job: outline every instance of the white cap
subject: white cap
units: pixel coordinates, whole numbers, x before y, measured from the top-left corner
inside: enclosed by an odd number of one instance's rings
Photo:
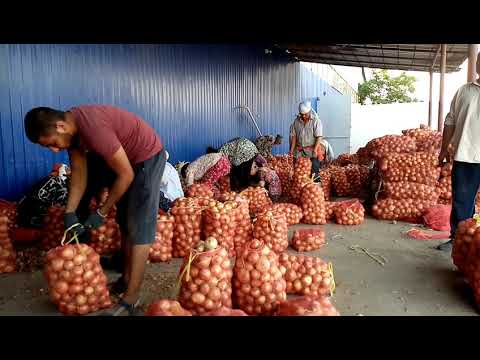
[[[306,114],[311,112],[311,110],[312,110],[310,101],[304,101],[299,104],[299,111],[301,115]]]
[[[169,155],[168,151],[164,151],[166,152],[166,159],[168,162],[169,156]]]

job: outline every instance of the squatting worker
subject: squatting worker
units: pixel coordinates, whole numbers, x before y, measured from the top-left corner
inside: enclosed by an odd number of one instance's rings
[[[259,137],[255,140],[255,145],[257,148],[259,152],[266,160],[270,160],[273,156],[272,151],[272,147],[276,145],[281,145],[283,141],[283,137],[277,133],[276,137],[275,137],[271,135],[266,135]]]
[[[448,149],[450,143],[453,147],[454,153],[452,175],[452,194],[451,229],[451,240],[439,246],[438,250],[448,250],[452,248],[455,231],[459,222],[472,217],[475,211],[475,203],[476,195],[480,185],[480,82],[478,78],[476,81],[463,85],[457,92],[452,100],[450,110],[445,119],[441,152],[439,156],[439,162],[442,163],[445,159],[450,160]],[[480,55],[477,55],[476,70],[480,76]]]
[[[71,180],[64,222],[67,229],[78,223],[84,224],[75,228],[79,234],[88,229],[95,229],[102,225],[112,206],[117,205],[117,221],[120,227],[122,236],[122,248],[125,254],[125,262],[122,275],[113,286],[112,292],[123,295],[118,304],[104,314],[116,316],[126,311],[130,316],[139,312],[139,295],[150,247],[155,238],[156,223],[159,206],[160,185],[166,162],[166,154],[159,136],[144,120],[125,110],[107,105],[80,105],[65,112],[45,107],[31,109],[25,116],[25,131],[29,140],[48,148],[53,152],[68,151],[71,165]],[[93,195],[98,194],[100,188],[106,186],[110,189],[108,197],[104,205],[95,212],[89,213],[88,206]]]
[[[312,171],[314,174],[318,174],[323,153],[325,153],[321,150],[322,144],[322,124],[317,114],[312,109],[310,101],[304,101],[299,104],[299,113],[290,127],[290,153],[296,160],[300,157],[307,157],[312,159]]]

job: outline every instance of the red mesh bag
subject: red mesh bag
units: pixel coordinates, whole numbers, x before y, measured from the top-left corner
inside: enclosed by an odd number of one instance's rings
[[[334,220],[335,218],[335,209],[339,202],[331,202],[325,201],[325,208],[326,220]]]
[[[279,266],[278,257],[266,244],[256,239],[254,239],[246,244],[239,254],[235,262],[233,282],[233,299],[236,306],[250,315],[272,315],[277,309],[280,303],[286,301],[286,284]]]
[[[286,281],[287,293],[290,294],[312,296],[321,296],[326,295],[330,296],[335,291],[335,285],[332,265],[316,257],[301,256],[291,255],[284,253],[279,256],[280,267]]]
[[[217,310],[213,310],[202,315],[205,316],[248,316],[244,311],[237,309],[233,309],[225,307],[222,307]]]
[[[183,308],[178,301],[162,299],[156,301],[149,305],[148,309],[145,313],[145,316],[192,316],[191,312]]]
[[[435,205],[426,209],[423,215],[424,224],[433,230],[442,231],[450,231],[450,223],[451,205]]]
[[[54,206],[49,208],[43,222],[44,226],[44,235],[41,242],[41,246],[43,250],[47,251],[60,245],[61,240],[64,232],[65,231],[63,217],[64,219],[65,208],[57,206]]]
[[[4,216],[0,216],[0,273],[9,273],[15,271],[16,263],[16,254],[9,236],[8,226],[9,220],[7,216],[3,215]]]
[[[294,204],[300,204],[300,200],[303,190],[304,184],[308,182],[311,178],[312,164],[311,160],[308,158],[299,158],[296,162],[290,190],[290,198]]]
[[[239,204],[234,201],[228,201],[224,203],[219,202],[203,211],[203,222],[204,226],[203,231],[205,238],[212,236],[218,241],[219,245],[225,248],[229,252],[230,256],[235,256],[234,245],[237,222],[239,216],[237,211]]]
[[[301,198],[301,205],[303,213],[303,223],[310,224],[326,224],[326,216],[324,195],[322,190],[321,185],[314,183],[309,183],[303,187]]]
[[[171,209],[171,213],[174,217],[175,221],[172,244],[173,247],[172,252],[172,257],[183,257],[188,255],[192,247],[201,240],[202,226],[202,212],[206,209],[209,204],[215,204],[215,201],[207,198],[180,198],[175,201]]]
[[[361,203],[355,199],[353,200],[343,201],[338,204],[334,209],[335,215],[335,220],[337,224],[346,225],[358,225],[363,223],[365,210]]]
[[[85,244],[67,245],[59,246],[49,251],[46,256],[46,262],[44,270],[44,275],[48,282],[50,298],[53,303],[58,306],[59,311],[65,314],[74,315],[83,315],[103,309],[111,306],[111,302],[107,285],[107,278],[104,273],[100,264],[100,257],[92,248]]]
[[[323,296],[317,298],[313,298],[304,296],[296,299],[289,300],[281,304],[280,305],[277,311],[276,316],[339,316],[340,314],[332,304],[329,297]]]
[[[300,223],[301,219],[302,219],[303,215],[302,209],[298,206],[290,203],[277,203],[266,209],[265,211],[270,211],[275,215],[273,216],[280,215],[285,215],[287,220],[287,225],[290,226]]]
[[[377,200],[372,207],[372,213],[375,218],[386,220],[398,220],[411,221],[419,223],[424,222],[421,218],[425,210],[433,205],[437,202],[427,200],[411,199],[405,199],[399,200],[391,199],[387,199]]]
[[[197,197],[201,198],[205,198],[214,199],[214,195],[215,195],[211,186],[203,183],[197,183],[190,185],[186,190],[186,197],[191,198]]]
[[[254,222],[253,229],[253,237],[263,242],[271,248],[274,252],[279,253],[285,251],[288,247],[288,228],[286,218],[284,214],[274,215],[270,210],[264,213],[259,215]]]
[[[166,262],[171,260],[172,256],[172,243],[174,223],[174,217],[169,215],[159,215],[157,218],[157,227],[156,231],[155,240],[150,249],[149,256],[149,261],[154,263],[159,262]]]
[[[207,251],[192,249],[190,255],[184,258],[183,264],[180,270],[180,276],[181,286],[178,300],[182,306],[196,315],[200,315],[213,310],[217,310],[224,306],[232,308],[232,267],[227,250],[224,248],[216,245]]]
[[[383,193],[385,197],[398,200],[403,199],[407,199],[411,198],[434,201],[436,202],[439,196],[439,192],[436,187],[412,182],[385,182],[384,184]]]
[[[250,215],[253,217],[260,213],[266,208],[272,205],[272,202],[268,195],[268,191],[261,187],[249,187],[240,193],[240,195],[248,200],[249,206]]]
[[[292,238],[292,246],[296,251],[303,252],[316,250],[322,247],[325,243],[325,231],[322,229],[302,229],[300,230],[296,230]]]
[[[480,239],[480,234],[479,225],[475,219],[469,219],[462,221],[458,224],[453,244],[452,253],[452,258],[453,262],[461,273],[466,274],[466,265],[471,245],[474,239]]]

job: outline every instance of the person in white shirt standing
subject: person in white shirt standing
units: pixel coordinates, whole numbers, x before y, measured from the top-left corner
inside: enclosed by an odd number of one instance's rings
[[[448,145],[452,144],[454,151],[452,178],[452,196],[451,229],[451,240],[438,246],[438,250],[451,250],[456,229],[459,222],[472,217],[475,211],[475,201],[477,192],[480,186],[480,79],[462,86],[455,95],[452,101],[450,111],[446,116],[441,151],[439,157],[440,164],[445,160],[449,161]],[[480,54],[476,63],[476,71],[480,76]]]

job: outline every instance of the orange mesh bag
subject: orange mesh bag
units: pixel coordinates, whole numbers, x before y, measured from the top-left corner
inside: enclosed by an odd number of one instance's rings
[[[9,236],[8,226],[9,220],[7,216],[3,215],[4,216],[0,216],[0,273],[9,273],[15,271],[16,263],[16,254]]]
[[[363,223],[365,210],[361,203],[358,200],[354,199],[353,200],[343,201],[336,206],[334,210],[336,223],[342,225],[358,225]]]
[[[317,298],[313,298],[304,296],[299,298],[293,299],[280,304],[279,308],[277,311],[276,316],[339,316],[340,314],[332,304],[329,297],[323,296]]]
[[[204,198],[214,199],[214,192],[211,186],[208,185],[203,183],[197,183],[190,185],[186,190],[186,197],[191,198],[197,197]]]
[[[294,204],[300,204],[300,200],[302,193],[304,184],[309,181],[311,177],[312,167],[312,161],[308,158],[299,158],[296,162],[290,190],[290,198]]]
[[[278,254],[284,251],[288,248],[288,228],[285,215],[281,214],[274,215],[272,211],[268,211],[260,215],[254,220],[253,231],[253,237],[267,244],[272,250]]]
[[[475,238],[480,238],[480,231],[478,222],[474,219],[469,219],[462,221],[458,224],[453,244],[452,253],[452,258],[453,262],[458,269],[461,273],[466,274],[466,267],[467,259],[470,249],[472,243]]]
[[[292,246],[296,251],[303,252],[316,250],[321,248],[325,243],[325,231],[322,229],[303,229],[301,230],[296,230],[292,238]]]
[[[276,172],[280,180],[282,191],[282,196],[288,199],[290,195],[290,191],[293,174],[294,173],[293,156],[287,155],[283,155],[279,156],[276,156],[270,159],[268,163],[272,170]]]
[[[254,239],[246,244],[239,254],[235,263],[233,281],[233,298],[235,306],[244,311],[250,315],[272,315],[277,309],[280,304],[286,300],[286,284],[279,266],[278,257],[264,242]]]
[[[230,201],[234,201],[235,199],[238,195],[236,192],[232,191],[227,191],[229,192],[223,192],[219,195],[218,200],[219,201],[223,202]]]
[[[253,217],[260,213],[266,208],[272,205],[272,202],[269,196],[267,191],[262,187],[249,187],[239,194],[248,200],[249,206],[250,215]]]
[[[192,316],[191,312],[183,308],[178,301],[162,299],[156,301],[149,305],[148,309],[145,313],[145,316]]]
[[[225,248],[229,252],[230,256],[235,256],[234,245],[236,229],[239,216],[237,211],[239,204],[234,201],[228,201],[224,203],[219,202],[215,204],[213,204],[203,212],[203,225],[204,223],[203,231],[205,238],[212,236],[218,241],[219,245]]]
[[[65,231],[63,217],[64,219],[65,208],[57,206],[51,206],[48,210],[43,222],[44,226],[43,237],[41,241],[41,246],[43,250],[47,251],[60,245],[61,240],[64,232]]]
[[[325,209],[326,219],[327,221],[336,219],[335,218],[335,209],[339,202],[331,202],[325,201]]]
[[[425,210],[426,209],[436,204],[435,201],[415,199],[405,199],[397,200],[388,198],[386,199],[377,200],[372,207],[372,213],[375,218],[386,220],[398,220],[411,221],[419,223],[423,222],[421,218]]]
[[[200,242],[197,247],[191,250],[189,256],[185,257],[183,264],[180,270],[179,281],[181,283],[179,296],[178,300],[183,307],[191,312],[195,315],[200,315],[213,310],[218,310],[223,306],[232,308],[232,267],[227,250],[217,244],[216,239],[210,238],[204,242]]]
[[[310,182],[304,186],[302,192],[300,201],[303,213],[303,218],[302,222],[308,224],[326,224],[326,218],[325,203],[323,191],[321,185],[316,183]]]
[[[326,201],[330,200],[332,191],[332,182],[331,177],[332,177],[331,173],[329,169],[323,169],[319,171],[319,174],[320,180],[324,194],[325,201]]]
[[[237,309],[233,309],[225,307],[221,307],[220,309],[211,311],[204,314],[202,315],[205,316],[248,316],[244,311]]]
[[[106,255],[115,253],[121,249],[121,237],[120,228],[116,221],[116,208],[114,205],[108,214],[105,223],[97,229],[92,229],[90,233],[91,235],[89,245],[100,255]],[[103,190],[100,196],[100,204],[97,205],[96,199],[92,198],[90,206],[90,210],[95,210],[103,206],[108,197],[108,189],[103,189]]]
[[[298,206],[290,203],[277,203],[266,209],[265,211],[270,211],[275,215],[273,216],[280,215],[285,215],[287,220],[287,225],[290,226],[300,223],[301,219],[302,219],[303,215],[302,209]]]
[[[374,139],[367,143],[366,147],[372,157],[378,159],[387,155],[391,153],[410,153],[416,151],[416,142],[414,138],[406,136],[394,135],[387,135],[382,137]]]
[[[382,185],[384,186],[383,191],[384,196],[388,198],[400,200],[401,199],[406,199],[413,198],[417,199],[434,201],[436,202],[439,196],[439,192],[436,187],[418,183],[410,182],[386,182]]]
[[[166,262],[171,260],[172,256],[172,243],[174,223],[174,217],[169,215],[158,215],[157,220],[157,227],[156,231],[155,240],[150,249],[149,256],[149,261],[154,263],[159,262]]]
[[[469,250],[465,267],[465,274],[471,287],[472,287],[477,305],[480,305],[480,236],[476,235],[475,234]]]
[[[235,200],[238,204],[235,231],[234,246],[236,253],[243,247],[245,243],[253,239],[253,227],[252,220],[250,216],[248,201],[244,198],[240,196],[236,196]]]

